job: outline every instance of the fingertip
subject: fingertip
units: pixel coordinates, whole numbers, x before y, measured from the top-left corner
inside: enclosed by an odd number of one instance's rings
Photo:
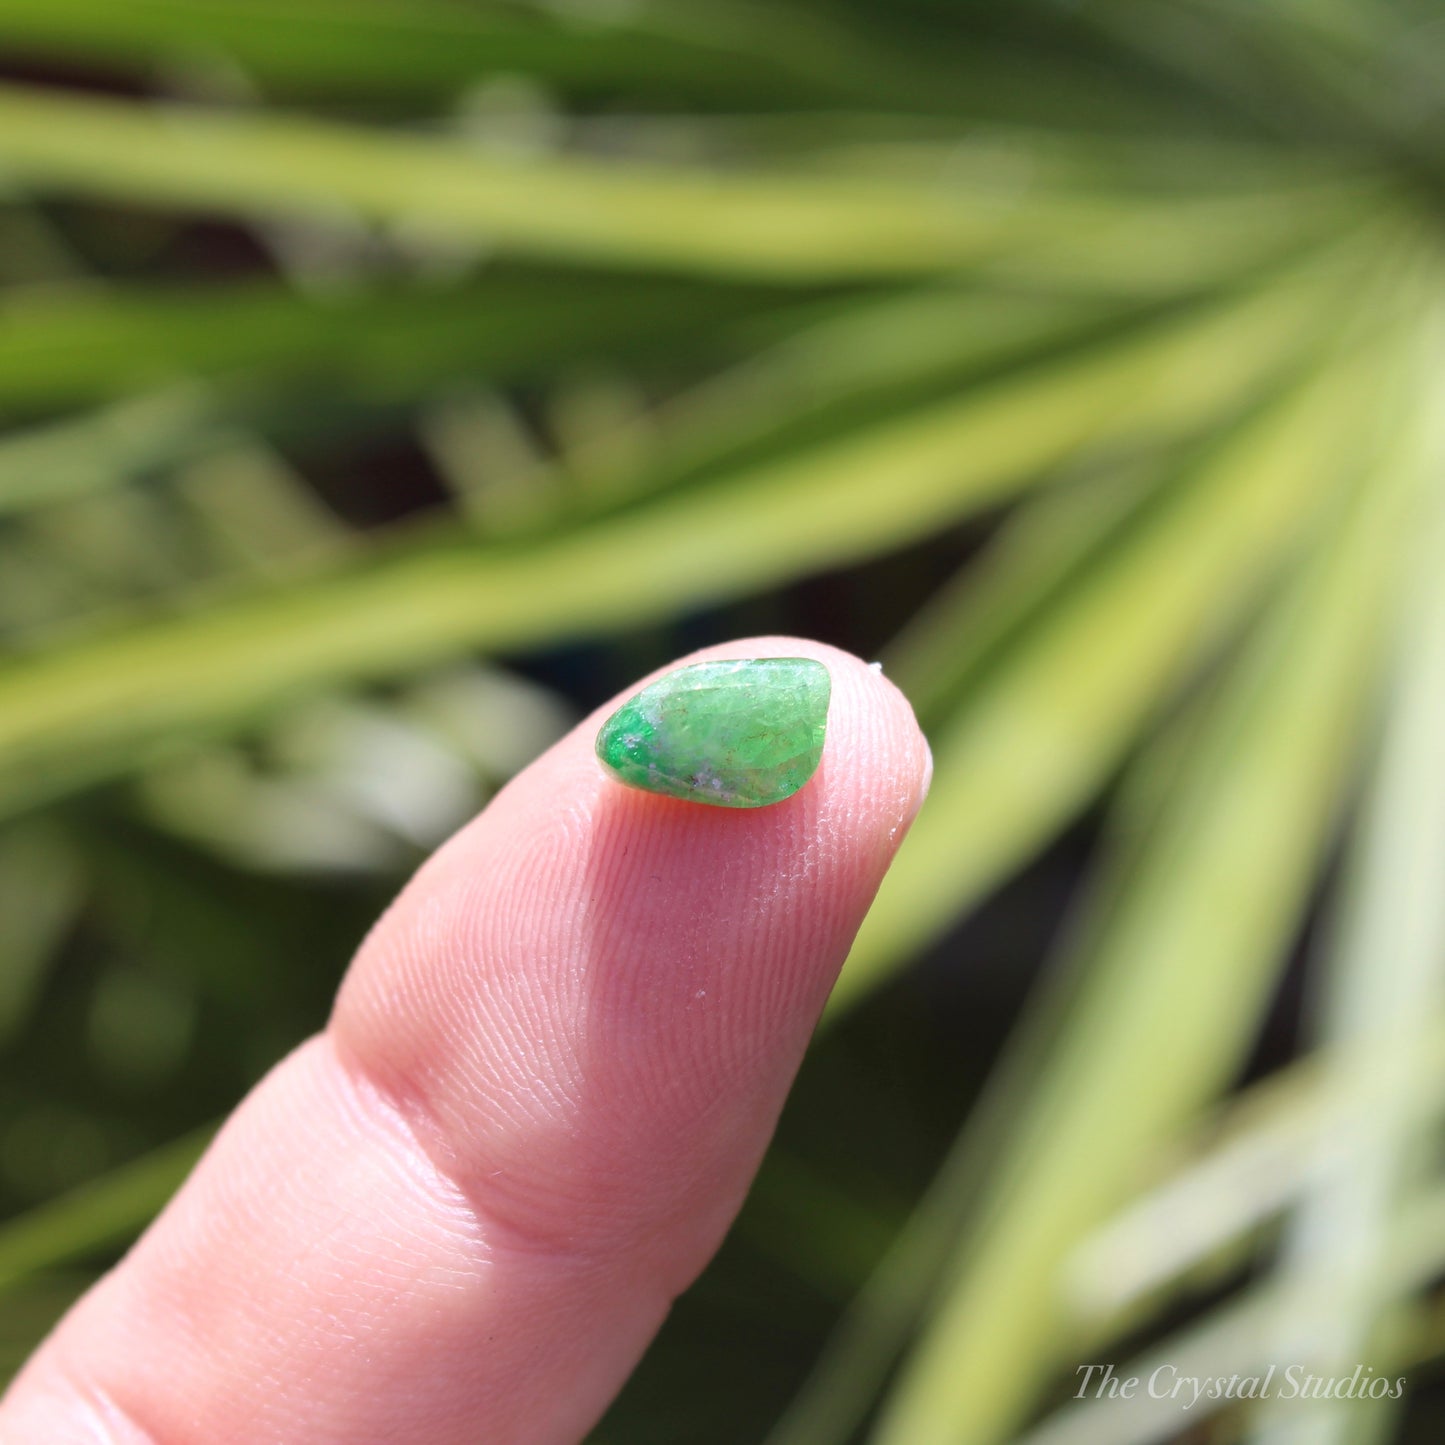
[[[145,1407],[148,1438],[294,1439],[297,1408],[316,1442],[395,1438],[398,1428],[441,1441],[473,1439],[478,1418],[499,1443],[576,1440],[632,1367],[674,1297],[703,1267],[744,1196],[827,995],[875,892],[927,789],[932,760],[906,698],[875,666],[810,639],[757,636],[682,658],[811,657],[828,667],[832,685],[822,758],[813,779],[779,804],[754,808],[707,807],[622,786],[593,753],[603,707],[517,777],[418,873],[361,948],[324,1037],[282,1063],[242,1107],[142,1248],[60,1328],[8,1417],[76,1421],[87,1404],[71,1376]]]
[[[907,699],[889,679],[855,655],[804,637],[758,636],[703,649],[660,670],[598,709],[518,777],[427,865],[368,941],[344,989],[333,1026],[373,1071],[438,1118],[464,1175],[483,1180],[495,1212],[536,1221],[551,1201],[572,1221],[610,1209],[598,1179],[619,1160],[663,1162],[683,1177],[688,1156],[705,1152],[695,1125],[725,1093],[739,1116],[766,1118],[777,1109],[861,921],[926,791],[930,755]],[[809,656],[829,668],[832,687],[822,759],[812,780],[779,804],[749,809],[709,807],[627,787],[608,774],[593,752],[597,731],[616,706],[664,672],[696,661]],[[562,1175],[587,1180],[586,1209]],[[577,1154],[593,1147],[610,1163],[578,1163]],[[500,1179],[518,1197],[497,1199]]]

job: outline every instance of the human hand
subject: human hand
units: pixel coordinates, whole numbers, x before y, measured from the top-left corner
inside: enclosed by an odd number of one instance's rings
[[[0,1401],[0,1440],[7,1445],[223,1445],[228,1442],[570,1445],[582,1438],[633,1369],[675,1298],[707,1263],[741,1204],[830,987],[873,895],[928,787],[929,755],[906,700],[885,678],[845,652],[794,639],[765,637],[711,649],[692,659],[778,655],[817,657],[833,677],[826,743],[818,774],[794,797],[762,809],[711,808],[627,789],[603,773],[592,751],[603,708],[522,773],[419,871],[359,949],[326,1029],[275,1067],[238,1108],[183,1188],[124,1261],[73,1308]]]

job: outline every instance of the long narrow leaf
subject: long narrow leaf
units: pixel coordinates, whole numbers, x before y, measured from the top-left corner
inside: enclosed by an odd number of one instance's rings
[[[129,1241],[151,1219],[180,1184],[214,1132],[209,1127],[171,1143],[0,1226],[0,1291],[34,1274],[90,1257],[97,1252]]]
[[[830,1017],[855,1004],[1057,827],[1103,782],[1154,710],[1248,605],[1265,578],[1312,529],[1311,513],[1330,501],[1330,461],[1353,418],[1342,402],[1365,377],[1346,366],[1283,398],[1213,449],[1187,474],[1148,493],[1137,478],[1087,511],[1087,493],[1035,501],[970,573],[972,580],[900,641],[888,664],[934,727],[935,774],[930,799],[861,932],[835,993]],[[817,1445],[843,1439],[861,1414],[936,1281],[965,1208],[999,1145],[1002,1113],[990,1103],[965,1131],[896,1245],[846,1318],[769,1445]],[[1037,1073],[1040,1028],[1033,1028],[990,1100],[1013,1095]],[[1031,720],[1027,729],[1006,726],[1015,718]]]
[[[749,6],[718,0],[704,7],[659,3],[591,14],[582,23],[544,4],[493,2],[461,5],[431,0],[128,0],[8,0],[0,10],[0,38],[32,57],[149,66],[222,56],[268,85],[318,94],[402,98],[451,95],[495,75],[529,74],[584,93],[620,86],[652,96],[687,95],[696,103],[710,97],[737,105],[768,98],[802,104],[854,99],[909,99],[930,108],[956,109],[956,92],[945,86],[941,70],[921,75],[918,54],[888,55],[828,16],[774,7],[762,28]]]
[[[1142,1159],[1212,1094],[1238,1063],[1323,850],[1376,676],[1381,633],[1393,603],[1397,549],[1413,524],[1419,477],[1419,449],[1400,443],[1380,454],[1354,457],[1370,476],[1223,689],[1212,724],[1196,739],[1187,773],[1104,919],[1092,930],[1089,963],[1072,1011],[940,1297],[939,1307],[888,1402],[876,1436],[881,1445],[966,1445],[999,1440],[1016,1424],[1067,1337],[1059,1300],[1061,1266],[1080,1236],[1118,1202]]]
[[[298,694],[341,679],[398,675],[473,647],[510,647],[663,615],[680,605],[714,600],[892,547],[1017,492],[1063,456],[1125,436],[1197,427],[1275,372],[1318,334],[1320,301],[1351,274],[1328,269],[1248,298],[1101,342],[1088,366],[1077,355],[1053,359],[981,390],[819,446],[661,495],[568,532],[513,546],[481,547],[455,535],[415,542],[307,582],[221,602],[192,615],[143,624],[0,667],[0,806],[15,806],[137,764],[148,749],[176,735],[237,727]]]
[[[1422,1186],[1424,1141],[1415,1096],[1423,1046],[1417,1020],[1439,1008],[1445,992],[1445,763],[1439,743],[1445,735],[1445,487],[1445,430],[1436,425],[1431,458],[1434,504],[1414,547],[1418,582],[1408,600],[1382,753],[1351,874],[1352,895],[1325,981],[1321,1041],[1370,1060],[1329,1140],[1320,1141],[1313,1187],[1290,1224],[1280,1271],[1284,1287],[1300,1297],[1300,1307],[1277,1326],[1278,1351],[1333,1378],[1369,1359],[1382,1325],[1402,1305],[1381,1282],[1394,1226],[1410,1195]],[[1277,1400],[1263,1408],[1258,1445],[1362,1445],[1381,1438],[1394,1413],[1388,1404],[1337,1398],[1300,1403]],[[1438,368],[1441,337],[1433,327],[1421,367]]]
[[[1269,1279],[1172,1334],[1137,1357],[1116,1366],[1115,1377],[1155,1378],[1159,1387],[1152,1396],[1146,1386],[1131,1396],[1085,1393],[1019,1437],[1018,1445],[1159,1445],[1177,1438],[1182,1424],[1204,1429],[1211,1411],[1230,1403],[1221,1396],[1201,1401],[1186,1414],[1168,1391],[1175,1379],[1269,1378],[1271,1389],[1284,1394],[1290,1390],[1290,1361],[1281,1369],[1274,1353],[1279,1323],[1309,1304],[1297,1289]],[[1419,1291],[1436,1279],[1445,1265],[1445,1190],[1436,1185],[1409,1203],[1400,1216],[1381,1264],[1380,1286],[1386,1293],[1402,1297]],[[1401,1338],[1385,1368],[1398,1372],[1424,1358],[1410,1352],[1420,1341]],[[1295,1364],[1294,1389],[1298,1389],[1310,1372]]]
[[[1075,576],[1051,569],[1021,589],[1015,575],[1036,576],[1030,545],[1016,564],[984,569],[898,656],[892,670],[906,691],[919,691],[926,717],[941,715],[950,700],[962,702],[932,735],[936,769],[928,805],[871,909],[835,993],[832,1008],[845,1008],[957,917],[1093,796],[1149,716],[1245,608],[1270,567],[1307,535],[1310,506],[1327,486],[1335,454],[1359,418],[1359,397],[1371,393],[1368,372],[1346,364],[1262,415],[1197,468],[1197,475],[1138,505],[1094,553],[1082,548]]]
[[[239,381],[274,393],[282,387],[342,388],[368,401],[391,400],[463,374],[506,380],[529,379],[601,356],[636,357],[664,346],[693,350],[715,328],[737,327],[770,311],[785,310],[787,298],[760,288],[716,287],[674,281],[500,271],[461,285],[410,285],[321,300],[268,283],[205,287],[48,288],[10,292],[0,313],[0,401],[8,407],[47,408],[119,396],[198,377]]]
[[[1277,193],[1149,198],[1017,194],[961,185],[891,183],[873,176],[691,169],[558,156],[523,159],[444,139],[429,139],[296,117],[251,116],[113,102],[8,84],[0,89],[0,166],[14,179],[38,188],[259,217],[345,213],[553,259],[808,281],[941,271],[1006,257],[1012,272],[1060,282],[1077,277],[1123,285],[1172,278],[1182,285],[1330,231],[1380,198],[1354,184],[1316,183]]]

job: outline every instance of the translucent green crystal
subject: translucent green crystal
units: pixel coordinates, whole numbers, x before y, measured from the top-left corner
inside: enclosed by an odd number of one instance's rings
[[[601,727],[596,744],[597,757],[620,781],[638,788],[696,802],[738,808],[758,807],[782,801],[800,789],[816,771],[823,747],[832,680],[825,665],[805,658],[761,658],[699,663],[679,668],[663,676],[618,708]]]

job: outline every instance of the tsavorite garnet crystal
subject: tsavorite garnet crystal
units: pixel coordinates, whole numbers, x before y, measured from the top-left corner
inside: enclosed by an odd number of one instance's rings
[[[618,779],[631,786],[696,802],[738,808],[766,806],[791,796],[807,782],[817,768],[823,747],[832,680],[825,665],[805,658],[760,658],[699,663],[678,668],[651,684],[616,710],[598,732],[597,757]]]

